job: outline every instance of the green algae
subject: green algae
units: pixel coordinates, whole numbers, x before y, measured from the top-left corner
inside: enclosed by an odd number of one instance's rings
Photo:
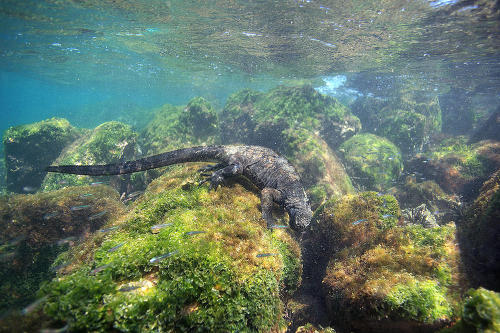
[[[129,159],[136,155],[136,145],[137,135],[130,126],[116,121],[111,121],[100,125],[65,150],[54,163],[61,165],[69,165],[78,164],[82,165],[115,163]],[[45,178],[42,185],[43,191],[48,191],[57,189],[68,186],[88,185],[97,182],[109,182],[111,177],[107,176],[103,177],[95,177],[76,175],[53,173],[49,173]],[[135,174],[134,178],[139,177]]]
[[[300,253],[296,244],[284,230],[267,231],[258,209],[258,197],[236,184],[213,193],[195,185],[194,167],[173,167],[168,173],[152,182],[144,196],[140,198],[130,213],[111,223],[120,229],[96,236],[70,253],[76,264],[42,289],[42,294],[48,296],[44,311],[55,320],[69,321],[71,329],[101,331],[112,329],[171,331],[189,331],[202,328],[211,331],[258,331],[274,329],[282,323],[281,316],[282,307],[279,295],[293,292],[300,282]],[[151,233],[150,227],[159,223],[172,223],[155,234]],[[126,292],[118,291],[123,286],[133,284],[142,287]],[[279,253],[277,257],[257,258],[258,253]],[[170,252],[170,256],[152,263],[153,258]],[[205,233],[189,236],[186,232],[200,230]],[[123,243],[115,252],[109,249]],[[99,266],[101,271],[91,274]]]
[[[500,297],[499,293],[482,288],[470,289],[467,293],[466,297],[463,302],[462,317],[454,326],[441,330],[440,333],[464,333],[468,332],[485,333],[500,332]]]
[[[13,258],[2,262],[0,269],[0,311],[19,308],[32,302],[38,289],[43,282],[51,279],[60,265],[69,262],[63,259],[52,265],[55,258],[62,252],[66,251],[70,243],[77,243],[87,234],[100,228],[108,218],[124,213],[124,207],[119,201],[118,193],[107,186],[99,187],[73,187],[47,193],[38,193],[31,195],[16,195],[3,197],[0,201],[0,226],[3,230],[0,239],[2,245],[0,249],[1,253],[14,253]],[[88,209],[77,211],[73,211],[69,208],[83,204],[89,205]],[[89,216],[106,210],[107,215],[89,220]],[[81,196],[85,194],[92,194],[92,196]],[[8,247],[3,245],[11,243]]]
[[[6,180],[7,190],[12,192],[23,193],[23,189],[30,188],[34,190],[40,186],[44,176],[44,168],[52,162],[60,154],[64,147],[80,136],[79,131],[72,127],[66,119],[58,118],[52,118],[39,122],[30,124],[11,127],[4,132],[3,137],[4,152],[6,157],[5,161],[6,171]]]
[[[339,159],[332,150],[328,147],[327,143],[318,136],[311,132],[305,129],[291,129],[283,131],[278,151],[284,155],[288,160],[292,162],[297,171],[301,176],[302,183],[305,187],[313,208],[318,206],[330,197],[337,197],[354,192],[354,188]]]
[[[359,119],[351,114],[348,108],[343,105],[334,98],[321,94],[308,85],[296,87],[279,86],[266,93],[256,92],[248,89],[235,93],[229,97],[221,114],[221,134],[223,142],[237,142],[249,144],[258,144],[266,146],[280,140],[276,137],[284,130],[302,127],[314,132],[319,132],[324,139],[331,147],[335,147],[360,129]]]
[[[398,178],[403,169],[402,157],[398,148],[387,139],[371,134],[367,133],[356,135],[343,143],[339,148],[347,165],[348,172],[357,183],[367,189],[371,189],[382,190],[390,187]]]
[[[343,322],[352,322],[354,326],[368,320],[407,320],[419,325],[431,324],[441,320],[450,321],[455,317],[459,295],[455,292],[458,284],[458,254],[455,243],[455,228],[452,224],[436,228],[426,229],[418,225],[398,226],[399,210],[397,201],[391,195],[378,195],[374,192],[365,192],[358,195],[346,196],[334,202],[327,202],[316,215],[318,234],[326,236],[330,261],[323,282],[327,298],[328,308],[334,310],[333,316]],[[358,224],[353,223],[361,219],[367,220]],[[382,217],[392,215],[389,219]]]
[[[441,109],[437,97],[429,97],[420,92],[414,91],[404,91],[387,100],[383,100],[370,97],[361,98],[354,103],[353,107],[353,111],[361,120],[364,130],[386,138],[395,143],[402,151],[406,155],[410,155],[420,151],[429,143],[431,135],[441,131]]]
[[[208,101],[201,97],[197,97],[190,100],[185,107],[168,105],[165,105],[156,111],[154,119],[150,122],[141,133],[140,140],[145,152],[149,154],[153,154],[189,146],[218,143],[219,129],[216,111]]]

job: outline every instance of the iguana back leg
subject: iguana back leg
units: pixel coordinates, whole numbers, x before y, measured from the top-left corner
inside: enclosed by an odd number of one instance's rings
[[[218,190],[216,189],[225,182],[225,179],[238,175],[241,175],[243,172],[243,167],[238,163],[234,163],[236,164],[231,164],[227,166],[212,173],[212,175],[204,179],[200,184],[200,185],[208,181],[210,182],[210,189]]]
[[[262,217],[266,221],[268,229],[269,228],[274,225],[274,221],[272,215],[273,203],[276,202],[278,203],[282,201],[282,196],[281,192],[275,189],[271,188],[264,188],[261,192],[261,197]]]

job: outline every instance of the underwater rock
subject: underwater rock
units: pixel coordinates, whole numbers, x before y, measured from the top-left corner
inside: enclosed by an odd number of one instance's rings
[[[428,96],[425,94],[417,91],[411,92],[409,91],[387,100],[383,100],[379,98],[369,97],[358,98],[352,106],[352,112],[360,118],[364,130],[389,139],[397,145],[405,155],[410,155],[422,151],[424,147],[429,141],[431,136],[441,131],[441,110],[438,100],[436,96]]]
[[[462,317],[456,324],[449,328],[441,330],[440,333],[461,333],[480,332],[489,333],[500,332],[500,294],[483,288],[476,289],[471,289],[467,292],[467,296],[463,304]]]
[[[439,226],[436,221],[436,217],[427,208],[425,203],[413,208],[409,208],[402,210],[402,215],[406,221],[408,223],[420,225],[426,228],[431,228]]]
[[[483,185],[479,195],[466,213],[465,219],[460,223],[458,228],[460,241],[462,248],[462,253],[466,268],[470,279],[474,285],[479,286],[480,285],[496,291],[500,290],[500,281],[498,278],[500,274],[500,212],[500,170],[497,170]]]
[[[396,331],[400,332],[431,331],[438,329],[455,318],[456,312],[458,277],[458,253],[455,241],[455,228],[453,224],[432,228],[425,228],[419,225],[399,226],[398,221],[400,214],[397,201],[391,195],[378,195],[374,192],[364,192],[357,195],[348,195],[339,200],[327,202],[316,214],[317,219],[316,244],[324,246],[320,253],[329,259],[322,284],[332,325],[342,327],[346,331],[379,332]],[[359,219],[367,220],[362,223],[355,224]]]
[[[217,116],[215,110],[210,103],[201,97],[196,97],[189,101],[186,107],[167,105],[162,106],[156,113],[154,118],[145,128],[140,134],[139,140],[143,149],[145,154],[152,155],[175,149],[193,146],[214,144],[219,143],[219,132]]]
[[[319,93],[311,86],[306,85],[299,87],[289,87],[281,86],[264,93],[253,91],[248,89],[235,93],[229,97],[221,114],[221,138],[224,143],[243,143],[253,145],[262,145],[270,148],[278,143],[282,131],[299,127],[305,128],[317,134],[326,141],[330,147],[334,148],[360,130],[361,126],[358,118],[351,114],[348,108],[343,105],[334,98]]]
[[[25,306],[32,300],[42,282],[50,279],[58,269],[65,270],[58,264],[50,266],[58,254],[79,243],[91,233],[98,229],[110,218],[124,213],[124,206],[120,203],[118,193],[108,186],[88,187],[73,187],[47,193],[38,193],[30,195],[16,195],[1,197],[0,202],[0,255],[5,259],[0,266],[0,312]],[[106,210],[107,215],[102,215],[98,218],[90,219],[92,215]],[[71,210],[70,207],[89,205],[84,210]],[[92,194],[92,196],[81,197],[84,194]]]
[[[396,146],[387,139],[368,133],[363,133],[354,136],[342,144],[339,148],[346,165],[346,170],[356,184],[360,186],[364,189],[381,191],[388,188],[397,181],[403,169],[401,154]]]
[[[483,182],[494,172],[500,168],[500,142],[494,141],[483,141],[468,145],[466,137],[451,137],[449,138],[437,140],[435,144],[425,153],[416,155],[415,157],[405,163],[405,168],[408,173],[416,173],[416,180],[433,180],[446,192],[452,194],[457,194],[463,196],[465,200],[472,200],[477,194]]]
[[[460,201],[456,195],[450,195],[445,193],[435,181],[425,181],[418,183],[416,181],[416,175],[411,175],[406,177],[406,181],[389,190],[390,194],[394,195],[400,204],[401,207],[404,211],[411,210],[420,205],[425,204],[427,208],[435,218],[437,224],[442,225],[453,221],[457,221],[462,217],[464,208],[464,203]]]
[[[300,283],[301,265],[300,249],[286,229],[268,230],[259,210],[259,197],[239,184],[231,183],[215,191],[208,191],[206,186],[197,186],[199,164],[172,168],[151,183],[143,196],[137,200],[129,214],[113,219],[109,223],[120,227],[119,231],[96,234],[66,255],[74,264],[67,272],[43,287],[40,296],[47,296],[45,311],[55,322],[68,322],[70,331],[105,331],[113,329],[133,331],[238,331],[258,332],[283,329],[281,296],[293,293]],[[159,224],[168,225],[153,235],[150,228]],[[186,231],[205,231],[195,236],[187,236]],[[258,257],[258,253],[273,253],[278,255]],[[93,276],[89,272],[98,270]]]
[[[116,163],[125,160],[135,159],[138,154],[137,135],[130,126],[116,121],[112,121],[101,124],[65,149],[57,159],[52,163],[60,165],[86,164],[101,164]],[[134,186],[141,187],[142,183],[141,174],[139,173],[131,175],[95,177],[53,173],[48,173],[42,183],[41,190],[48,191],[58,189],[69,186],[110,184],[121,193],[125,192],[129,193],[134,191]]]
[[[301,177],[302,183],[305,187],[312,206],[313,210],[327,199],[333,197],[339,197],[346,194],[350,194],[354,192],[354,188],[340,160],[330,148],[325,141],[310,131],[303,129],[289,129],[282,132],[282,139],[279,146],[275,147],[274,149],[285,156],[294,166]]]
[[[500,107],[494,112],[492,113],[486,121],[473,135],[470,140],[471,143],[477,142],[483,140],[489,140],[500,141]]]
[[[66,119],[56,118],[52,118],[40,122],[24,125],[12,127],[6,130],[3,136],[3,140],[6,168],[6,182],[8,191],[19,193],[35,192],[41,184],[45,174],[44,168],[57,158],[63,149],[67,145],[79,137],[80,133],[73,127],[69,123]]]

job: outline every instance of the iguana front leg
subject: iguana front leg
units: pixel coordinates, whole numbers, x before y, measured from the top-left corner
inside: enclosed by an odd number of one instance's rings
[[[231,164],[227,166],[212,173],[212,175],[203,180],[200,185],[208,181],[210,182],[210,189],[218,190],[216,189],[225,182],[225,179],[238,175],[241,175],[243,171],[243,167],[238,163],[234,163],[236,164]]]
[[[261,192],[261,196],[262,218],[267,222],[267,227],[270,228],[274,225],[274,221],[272,216],[273,202],[282,202],[282,196],[281,192],[275,189],[271,188],[264,188]]]

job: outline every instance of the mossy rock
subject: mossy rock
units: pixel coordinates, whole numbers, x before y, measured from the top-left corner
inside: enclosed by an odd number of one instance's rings
[[[464,302],[462,313],[462,318],[453,327],[441,330],[440,333],[489,333],[500,332],[500,295],[499,293],[482,288],[470,289]]]
[[[325,141],[315,134],[305,129],[289,129],[282,132],[283,138],[276,150],[290,160],[300,175],[303,184],[314,209],[321,204],[327,199],[333,197],[339,197],[346,194],[354,193],[354,188],[340,160],[330,148]]]
[[[498,278],[500,274],[500,245],[498,239],[500,232],[500,169],[487,181],[483,185],[479,195],[466,213],[465,217],[459,226],[459,234],[461,242],[463,255],[466,265],[469,277],[475,285],[481,285],[494,290],[500,290],[500,282]]]
[[[494,172],[500,167],[500,143],[493,141],[483,141],[473,144],[467,144],[467,138],[463,136],[442,139],[431,146],[428,152],[418,155],[414,158],[406,163],[406,168],[408,172],[414,171],[419,175],[417,179],[426,180],[433,180],[440,185],[442,189],[448,193],[463,195],[466,199],[473,200],[477,194],[482,183]]]
[[[406,155],[411,155],[422,150],[426,144],[428,144],[431,136],[441,131],[441,110],[438,100],[436,96],[428,96],[419,92],[406,92],[387,100],[383,100],[371,97],[364,97],[357,100],[352,107],[353,113],[359,117],[363,126],[364,130],[387,138],[396,144],[402,151]]]
[[[3,139],[6,167],[6,180],[7,190],[18,193],[35,192],[41,184],[45,174],[44,168],[57,158],[63,149],[66,146],[79,137],[79,133],[66,119],[56,118],[52,118],[40,122],[19,126],[11,127],[4,132]]]
[[[120,229],[98,234],[84,244],[71,250],[64,260],[69,257],[75,262],[68,270],[41,290],[40,297],[47,296],[43,311],[56,321],[68,322],[71,331],[106,331],[113,330],[146,331],[274,331],[283,327],[280,293],[292,293],[301,281],[300,249],[285,230],[268,231],[259,211],[259,198],[240,185],[233,183],[216,191],[209,192],[206,187],[196,186],[198,165],[173,167],[168,173],[154,180],[129,214],[111,221],[109,225]],[[153,233],[151,227],[159,224],[165,225]],[[188,234],[194,231],[202,231],[203,233]],[[162,259],[153,259],[164,254]]]
[[[317,133],[332,147],[336,147],[361,129],[359,119],[351,114],[348,108],[343,105],[334,98],[319,93],[311,86],[307,85],[298,87],[290,87],[280,86],[266,93],[256,92],[248,89],[235,93],[229,97],[221,114],[221,136],[223,142],[261,145],[273,148],[268,145],[278,142],[280,134],[284,130],[296,128],[304,128]]]
[[[210,144],[215,144],[219,142],[219,130],[217,116],[215,110],[208,101],[201,97],[196,97],[189,101],[186,107],[165,105],[157,111],[154,118],[140,134],[140,140],[145,153],[151,155],[183,147]]]
[[[101,124],[64,150],[54,163],[58,165],[79,165],[102,164],[117,163],[124,160],[134,159],[137,155],[137,135],[130,126],[116,121],[112,121]],[[69,186],[88,185],[94,183],[110,183],[111,178],[118,184],[114,186],[121,192],[119,184],[119,177],[115,176],[113,178],[109,176],[93,177],[81,175],[77,175],[54,173],[48,173],[43,181],[42,190],[47,191],[53,190]],[[140,174],[121,176],[127,179],[127,181],[137,179]]]
[[[401,153],[397,147],[387,139],[368,133],[355,135],[345,142],[339,147],[339,151],[342,153],[346,166],[347,171],[353,180],[364,189],[380,191],[389,188],[399,177],[403,169]]]
[[[84,187],[73,187],[47,193],[38,193],[31,195],[21,195],[5,196],[0,199],[0,227],[2,231],[0,238],[0,254],[2,263],[0,270],[0,312],[28,305],[34,298],[36,292],[42,282],[53,277],[55,273],[49,269],[52,263],[59,253],[67,250],[69,244],[78,243],[90,233],[98,229],[110,218],[124,213],[124,207],[119,200],[119,194],[108,186],[86,186]]]
[[[429,229],[417,225],[405,226],[398,226],[400,214],[397,202],[391,195],[380,195],[374,192],[365,192],[358,195],[347,196],[335,202],[328,202],[316,214],[316,225],[318,236],[323,244],[327,244],[325,255],[329,256],[329,262],[323,282],[328,309],[337,322],[346,323],[346,329],[371,330],[375,332],[399,328],[426,329],[451,321],[455,316],[458,297],[456,293],[458,282],[458,254],[455,242],[455,228],[453,224]]]

